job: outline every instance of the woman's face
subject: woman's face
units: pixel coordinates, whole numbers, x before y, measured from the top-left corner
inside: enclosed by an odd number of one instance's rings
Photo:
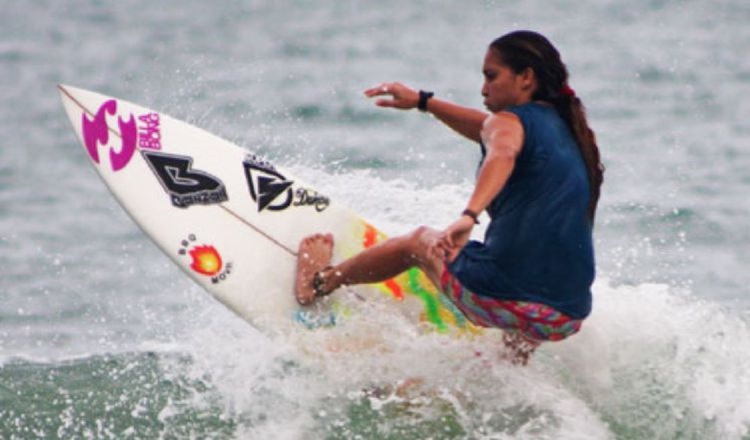
[[[524,104],[530,100],[532,90],[535,85],[533,72],[529,69],[517,75],[510,67],[502,63],[499,55],[492,49],[488,49],[484,61],[483,67],[484,83],[481,92],[484,99],[484,105],[491,113],[499,112],[511,106]]]

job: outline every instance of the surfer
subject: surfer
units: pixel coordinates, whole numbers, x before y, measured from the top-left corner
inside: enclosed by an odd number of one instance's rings
[[[434,97],[432,92],[418,91],[400,83],[384,83],[365,92],[366,97],[378,97],[377,106],[406,110],[415,108],[431,114],[464,137],[480,144],[482,157],[474,191],[461,215],[442,231],[422,226],[408,234],[385,241],[331,267],[333,237],[329,234],[315,234],[300,241],[295,291],[297,302],[306,305],[344,285],[383,282],[414,266],[420,267],[440,290],[476,325],[504,329],[504,342],[512,351],[517,362],[524,363],[540,342],[561,340],[576,333],[591,310],[591,288],[595,275],[592,231],[604,171],[593,131],[589,128],[581,100],[569,86],[567,69],[555,47],[542,35],[529,31],[515,31],[492,41],[484,57],[482,94],[487,112],[465,107]],[[471,232],[485,209],[490,219],[483,242],[470,240]]]

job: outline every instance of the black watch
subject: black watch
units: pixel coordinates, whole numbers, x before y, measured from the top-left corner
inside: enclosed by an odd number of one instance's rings
[[[429,91],[419,90],[419,98],[418,102],[417,107],[420,111],[425,112],[427,111],[427,104],[428,100],[432,98],[434,95],[434,93]]]
[[[468,209],[466,209],[462,212],[462,216],[467,216],[473,219],[473,220],[475,224],[479,224],[478,218],[478,214],[475,212]]]

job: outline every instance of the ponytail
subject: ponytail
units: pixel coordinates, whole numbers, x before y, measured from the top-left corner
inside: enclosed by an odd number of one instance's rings
[[[567,84],[565,84],[558,99],[553,102],[557,110],[569,127],[575,139],[587,170],[590,189],[590,197],[588,211],[589,219],[593,225],[600,194],[600,189],[603,182],[604,167],[601,161],[600,154],[595,135],[588,124],[584,105]],[[573,93],[566,93],[568,91]]]

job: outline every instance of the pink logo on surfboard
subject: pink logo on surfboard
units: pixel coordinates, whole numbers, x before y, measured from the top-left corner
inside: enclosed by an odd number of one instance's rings
[[[134,116],[131,112],[124,118],[117,112],[117,100],[111,99],[101,105],[92,120],[85,112],[82,116],[82,133],[84,144],[89,155],[96,164],[100,164],[99,147],[109,148],[109,158],[111,167],[114,172],[120,171],[126,167],[132,158],[137,146],[148,149],[161,150],[161,137],[159,115],[155,113],[149,113],[138,117],[138,125]],[[119,134],[109,127],[107,120],[108,115],[112,117],[117,116]],[[120,138],[119,146],[110,145],[111,137],[109,133],[114,133],[114,138]]]

